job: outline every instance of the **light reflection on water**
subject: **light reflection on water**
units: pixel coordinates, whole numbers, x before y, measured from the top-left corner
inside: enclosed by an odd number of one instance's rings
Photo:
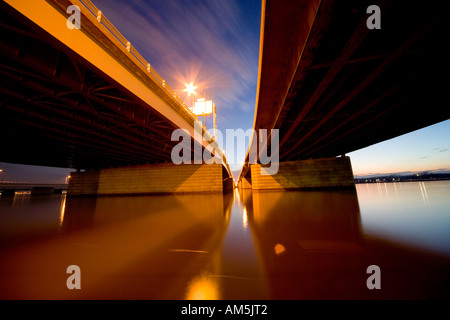
[[[390,239],[403,244],[437,252],[445,255],[450,256],[450,181],[434,181],[428,182],[386,183],[365,184],[356,186],[361,213],[362,225],[364,232],[367,236],[376,236]]]
[[[20,195],[0,198],[0,298],[29,299],[313,299],[448,298],[450,242],[449,181],[357,185],[356,191],[301,191],[252,193],[249,189],[227,194],[82,198],[67,198],[63,195],[43,196]],[[382,290],[368,290],[366,286],[366,268],[373,264],[379,265],[383,274]],[[82,290],[68,290],[66,286],[66,267],[73,264],[78,265],[82,273]]]

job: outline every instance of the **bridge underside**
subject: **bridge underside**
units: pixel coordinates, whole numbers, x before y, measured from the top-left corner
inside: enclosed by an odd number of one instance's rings
[[[175,128],[169,121],[150,108],[109,77],[38,27],[2,2],[1,19],[1,26],[2,37],[0,55],[0,117],[2,121],[0,128],[1,161],[6,162],[83,169],[169,161],[171,148],[170,134]]]
[[[0,44],[0,118],[2,122],[0,129],[0,161],[13,163],[82,169],[94,169],[143,164],[155,164],[171,162],[171,149],[177,142],[171,141],[171,133],[178,127],[111,77],[103,72],[2,1],[0,5],[0,26],[2,37]]]
[[[449,119],[450,109],[442,105],[447,99],[446,79],[449,69],[448,49],[445,49],[448,28],[444,8],[415,1],[404,3],[397,1],[363,1],[359,0],[339,1],[280,1],[266,0],[263,6],[264,18],[261,38],[259,86],[254,127],[256,131],[260,129],[279,129],[279,162],[336,157],[409,132]],[[370,30],[366,23],[370,15],[365,12],[370,5],[378,5],[381,10],[381,29]],[[240,176],[248,181],[253,177],[247,160]]]
[[[137,65],[129,51],[116,43],[114,36],[107,33],[94,17],[87,16],[84,10],[82,30],[67,31],[65,12],[59,10],[70,2],[54,1],[55,7],[47,1],[30,2],[12,2],[20,12],[4,2],[0,3],[0,30],[2,35],[0,47],[0,161],[14,163],[79,169],[72,174],[68,188],[68,195],[93,195],[204,192],[221,192],[233,186],[225,156],[223,165],[173,165],[171,157],[172,149],[179,141],[171,141],[173,130],[181,128],[186,129],[190,135],[190,159],[201,158],[206,145],[193,140],[195,118],[168,93],[165,85],[154,81],[147,68]],[[45,16],[50,16],[62,23],[46,24]],[[42,8],[42,14],[33,11],[29,6],[37,10]]]
[[[250,164],[250,174],[240,180],[237,188],[252,189],[256,191],[275,190],[288,190],[301,189],[305,190],[314,189],[341,189],[354,188],[355,186],[351,164],[349,156],[337,157],[279,162],[278,166],[278,170],[276,174],[263,174],[264,166],[257,164]]]

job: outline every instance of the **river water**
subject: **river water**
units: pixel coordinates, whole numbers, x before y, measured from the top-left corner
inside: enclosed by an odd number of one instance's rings
[[[81,198],[68,198],[64,195],[34,196],[23,194],[0,198],[0,299],[402,299],[449,298],[450,272],[450,181],[419,182],[359,184],[355,190],[325,191],[252,192],[248,190],[237,190],[228,194],[214,194]],[[80,289],[69,290],[67,286],[67,266],[78,265]],[[366,269],[374,265],[380,267],[376,280],[381,289],[368,289],[368,279],[373,274]]]

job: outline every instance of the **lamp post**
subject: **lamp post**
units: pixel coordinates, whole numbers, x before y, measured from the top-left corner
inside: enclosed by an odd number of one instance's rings
[[[206,108],[207,98],[206,89],[206,85],[204,88],[204,93],[205,109],[205,114],[204,118],[205,122],[205,128],[207,128],[207,121]]]
[[[204,97],[197,100],[197,102],[192,101],[193,110],[194,114],[198,116],[204,116],[205,122],[205,129],[207,126],[207,116],[213,114],[213,124],[214,130],[213,135],[216,140],[217,138],[217,119],[216,108],[215,104],[211,101],[207,95],[206,86],[204,88]],[[196,95],[195,89],[197,89],[197,86],[194,86],[192,82],[189,84],[185,84],[186,88],[184,90],[188,95],[188,96],[192,94],[192,98],[194,101],[194,95]]]
[[[207,127],[206,123],[207,117],[209,114],[210,116],[212,112],[213,118],[213,135],[216,140],[217,138],[217,121],[216,106],[213,101],[209,100],[209,93],[207,96],[206,86],[204,89],[205,113],[205,127]],[[207,102],[209,104],[210,102],[211,106],[211,111],[210,113],[206,113],[206,106]]]
[[[214,133],[213,131],[214,137],[216,140],[217,138],[217,121],[216,106],[217,105],[213,104],[213,127]]]
[[[194,108],[194,95],[196,95],[195,88],[196,90],[197,86],[194,86],[192,81],[190,84],[185,83],[186,88],[184,90],[188,95],[189,97],[192,93],[192,108]]]
[[[2,173],[2,178],[1,182],[3,183],[4,179],[5,171],[2,169],[0,169],[0,173]]]

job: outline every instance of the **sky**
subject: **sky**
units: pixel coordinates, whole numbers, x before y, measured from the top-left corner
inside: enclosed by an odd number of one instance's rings
[[[188,105],[192,105],[192,96],[188,96],[184,90],[187,83],[192,83],[197,86],[198,97],[202,97],[205,90],[217,107],[218,129],[225,134],[226,129],[250,129],[253,125],[258,74],[261,8],[260,0],[112,0],[91,0],[124,36],[180,96]],[[450,170],[450,120],[348,154],[351,157],[354,175],[433,170]],[[0,169],[4,168],[5,180],[35,181],[44,179],[61,183],[71,170],[32,167],[0,163]],[[244,159],[246,150],[238,152],[230,168],[238,172]],[[212,128],[212,116],[207,119],[207,127]]]
[[[435,172],[450,172],[450,119],[427,127],[362,149],[347,154],[351,159],[354,175],[365,176],[379,174],[420,172],[424,171]]]

